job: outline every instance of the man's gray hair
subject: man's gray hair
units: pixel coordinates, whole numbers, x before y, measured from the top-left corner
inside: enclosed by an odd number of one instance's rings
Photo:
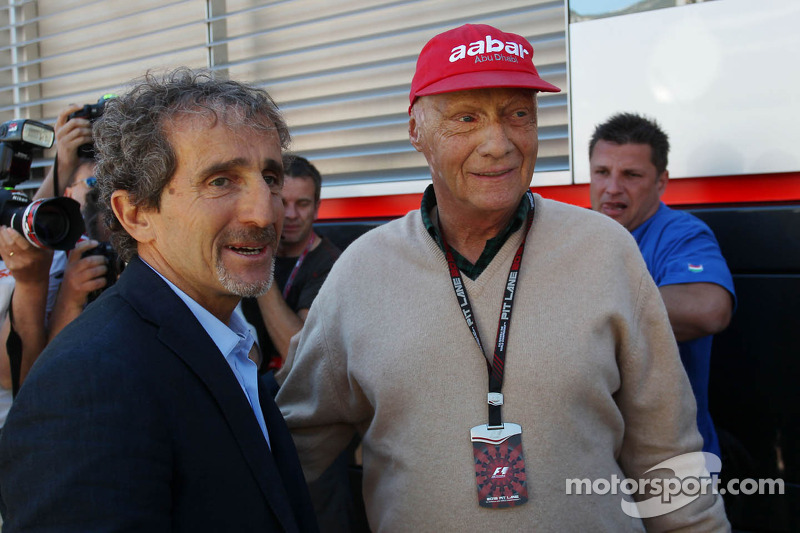
[[[177,166],[176,154],[168,136],[169,126],[178,118],[195,115],[209,117],[212,127],[218,120],[230,127],[243,127],[261,131],[276,131],[283,149],[289,148],[290,136],[289,130],[276,104],[265,90],[253,87],[234,81],[214,79],[208,71],[196,71],[183,67],[159,76],[149,73],[140,81],[136,82],[127,94],[107,101],[101,118],[94,123],[93,132],[97,161],[96,175],[100,192],[100,201],[115,249],[124,261],[129,261],[137,252],[137,243],[124,229],[111,210],[111,194],[117,190],[127,191],[131,203],[141,208],[158,209],[163,190],[171,180]]]

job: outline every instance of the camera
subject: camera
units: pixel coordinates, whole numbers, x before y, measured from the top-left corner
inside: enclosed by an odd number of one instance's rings
[[[124,264],[119,259],[118,255],[109,242],[101,242],[96,247],[86,251],[80,256],[83,258],[94,255],[100,255],[106,258],[107,271],[105,276],[106,284],[103,288],[96,290],[89,294],[88,299],[88,303],[93,301],[106,289],[113,285],[116,281],[124,268]]]
[[[30,243],[39,248],[51,248],[65,250],[72,249],[85,229],[78,202],[68,198],[57,198],[41,199],[31,202],[23,192],[10,189],[29,178],[33,150],[52,147],[54,139],[54,129],[49,126],[29,119],[16,119],[0,124],[0,188],[0,224],[13,228],[25,237]]]
[[[18,119],[5,122],[0,125],[0,184],[5,187],[12,187],[28,179],[32,161],[32,154],[35,149],[50,148],[53,144],[55,136],[53,128],[42,123],[26,119]]]
[[[76,111],[68,115],[68,120],[75,118],[83,118],[88,120],[93,123],[102,116],[106,102],[110,99],[117,97],[113,94],[106,94],[99,98],[96,104],[85,104],[82,109]],[[79,157],[84,158],[94,158],[94,147],[92,143],[88,143],[80,146],[77,152]]]

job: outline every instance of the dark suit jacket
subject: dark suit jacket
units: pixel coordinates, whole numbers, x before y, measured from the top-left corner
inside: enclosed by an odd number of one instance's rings
[[[271,453],[250,406],[227,362],[189,309],[147,265],[134,258],[115,286],[109,289],[50,344],[35,365],[13,405],[0,440],[0,510],[5,518],[4,533],[19,531],[231,531],[316,531],[315,519],[293,442],[272,397],[263,389],[258,391],[271,443]]]

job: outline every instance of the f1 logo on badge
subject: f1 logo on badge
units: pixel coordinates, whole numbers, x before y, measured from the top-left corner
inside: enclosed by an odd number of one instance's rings
[[[494,472],[492,476],[493,479],[501,477],[505,477],[505,476],[509,469],[509,467],[497,467]]]

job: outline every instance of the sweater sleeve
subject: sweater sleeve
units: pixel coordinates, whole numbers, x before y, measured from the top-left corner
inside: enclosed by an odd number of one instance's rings
[[[293,338],[286,363],[276,376],[281,385],[276,401],[292,433],[307,481],[316,480],[348,444],[356,430],[358,420],[366,418],[363,407],[359,409],[354,399],[356,395],[351,389],[348,379],[346,350],[337,335],[329,337],[326,333],[329,329],[339,333],[342,329],[341,325],[326,323],[337,319],[337,312],[328,308],[330,301],[321,293],[315,304],[315,312],[310,313],[300,334]]]
[[[623,334],[618,354],[621,382],[617,400],[625,421],[624,437],[618,460],[628,478],[636,480],[652,479],[658,477],[677,478],[702,475],[703,456],[699,453],[703,442],[696,425],[696,405],[689,381],[683,368],[662,300],[655,285],[643,267],[637,293],[635,312],[629,330]],[[638,506],[647,529],[651,531],[716,531],[729,529],[721,497],[714,494],[700,495],[684,504],[673,498],[673,505],[664,505],[664,494],[656,495],[657,489],[649,497],[645,495],[639,498]],[[689,471],[674,459],[682,456],[695,460]],[[667,461],[666,469],[673,468],[673,472],[652,468]]]

